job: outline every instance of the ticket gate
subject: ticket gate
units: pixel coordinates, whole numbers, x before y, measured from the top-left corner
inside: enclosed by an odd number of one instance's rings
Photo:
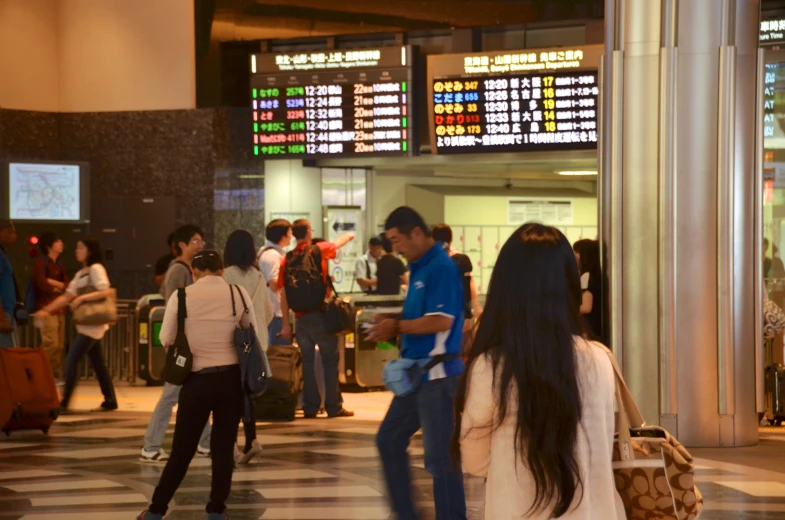
[[[166,358],[166,352],[160,340],[160,334],[165,308],[165,302],[160,295],[148,295],[139,300],[137,307],[137,318],[138,328],[137,332],[138,356],[138,376],[145,381],[147,386],[162,386],[164,382],[162,374]]]
[[[365,336],[364,330],[368,323],[372,322],[375,316],[382,313],[398,313],[402,312],[403,296],[393,296],[363,295],[354,297],[352,303],[357,313],[355,329],[353,333],[339,338],[339,381],[343,390],[352,391],[384,388],[383,377],[383,369],[387,362],[400,356],[398,338],[385,342],[369,341]]]

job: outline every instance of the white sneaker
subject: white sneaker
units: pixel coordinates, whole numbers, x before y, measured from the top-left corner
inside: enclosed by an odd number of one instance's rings
[[[197,446],[196,456],[200,457],[207,458],[211,456],[211,450],[208,448],[204,448],[201,446]]]
[[[147,451],[142,447],[140,455],[140,460],[144,462],[154,463],[165,462],[169,460],[169,456],[162,448],[157,451]]]

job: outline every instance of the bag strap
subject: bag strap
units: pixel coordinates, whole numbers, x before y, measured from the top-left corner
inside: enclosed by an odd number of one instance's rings
[[[185,335],[185,320],[187,317],[186,295],[185,288],[177,288],[178,302],[178,327],[176,335],[176,342],[180,344],[183,348],[187,343],[187,339]]]
[[[425,365],[423,366],[423,370],[426,372],[430,370],[439,364],[455,359],[460,357],[460,352],[456,354],[442,354],[431,357],[430,361]]]
[[[236,285],[230,285],[230,291],[232,303],[233,317],[236,317],[237,313],[236,308],[234,294],[235,289],[240,297],[243,306],[244,312],[246,315],[250,312],[240,290]]]
[[[604,349],[612,365],[614,371],[616,400],[619,411],[618,438],[621,460],[634,460],[635,456],[631,440],[630,428],[640,428],[645,425],[645,421],[624,379],[613,353],[606,347],[595,342],[594,344]]]
[[[261,285],[262,280],[264,279],[264,275],[260,272],[259,271],[259,276],[256,287],[253,293],[250,297],[253,301]]]

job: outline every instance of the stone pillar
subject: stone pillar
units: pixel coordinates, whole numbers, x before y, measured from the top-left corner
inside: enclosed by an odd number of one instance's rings
[[[688,446],[743,446],[757,443],[755,359],[754,250],[758,242],[753,232],[755,208],[755,125],[759,0],[606,0],[606,51],[603,66],[601,173],[602,229],[606,264],[611,344],[621,361],[628,382],[648,422],[661,424]]]

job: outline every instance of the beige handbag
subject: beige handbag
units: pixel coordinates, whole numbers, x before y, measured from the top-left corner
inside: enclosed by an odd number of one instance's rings
[[[646,424],[624,380],[613,354],[606,349],[614,369],[616,384],[616,399],[619,410],[616,435],[612,457],[612,464],[616,488],[623,502],[627,520],[643,520],[655,518],[659,520],[692,520],[698,518],[703,508],[703,499],[695,483],[693,459],[687,450],[663,428]]]
[[[117,295],[116,290],[112,288],[106,298],[100,300],[86,301],[81,304],[73,310],[73,320],[76,325],[89,326],[114,325],[117,321]],[[88,280],[88,284],[78,291],[79,295],[87,294],[98,291]],[[90,272],[86,276],[90,276]]]

